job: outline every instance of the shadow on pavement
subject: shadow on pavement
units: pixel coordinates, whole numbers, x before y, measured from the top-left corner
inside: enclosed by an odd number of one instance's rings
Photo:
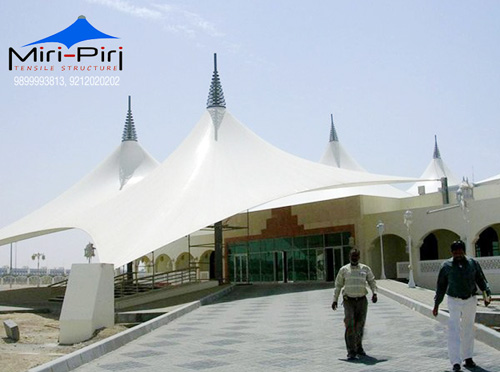
[[[341,357],[339,360],[349,362],[349,363],[360,364],[370,365],[371,366],[380,363],[388,361],[388,359],[379,359],[367,355],[353,360],[349,360],[346,358],[342,359]]]
[[[463,367],[464,370],[472,371],[477,372],[491,372],[493,371],[489,370],[483,368],[479,366],[477,366],[473,368]]]

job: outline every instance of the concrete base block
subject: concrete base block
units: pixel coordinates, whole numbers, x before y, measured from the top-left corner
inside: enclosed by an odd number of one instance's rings
[[[60,327],[59,344],[72,344],[84,341],[90,339],[96,330],[106,327],[112,327],[114,324],[114,273],[112,264],[73,264],[70,275],[60,317]]]
[[[9,319],[4,321],[4,326],[7,337],[15,341],[19,341],[20,337],[20,334],[18,325],[13,321]]]

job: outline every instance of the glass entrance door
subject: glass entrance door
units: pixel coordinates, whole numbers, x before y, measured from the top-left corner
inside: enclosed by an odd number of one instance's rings
[[[344,264],[344,254],[342,247],[333,247],[331,248],[325,248],[326,279],[326,281],[334,281],[340,269]]]
[[[237,254],[233,256],[234,280],[237,283],[247,283],[248,281],[248,256],[245,254]]]
[[[279,282],[284,282],[284,283],[288,282],[289,275],[288,264],[288,251],[278,251],[273,253],[273,271],[274,281]]]

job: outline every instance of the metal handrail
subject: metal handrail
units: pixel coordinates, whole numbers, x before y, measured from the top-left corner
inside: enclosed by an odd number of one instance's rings
[[[190,282],[197,282],[197,272],[199,268],[197,265],[193,265],[188,268],[165,272],[155,273],[150,275],[140,276],[141,273],[137,272],[129,272],[117,275],[114,278],[114,284],[115,298],[156,289],[164,288]],[[67,279],[50,285],[47,287],[66,287],[68,281]]]
[[[144,276],[141,277],[138,272],[132,272],[121,274],[115,277],[114,285],[115,289],[115,298],[161,288],[182,284],[189,282],[197,282],[197,266],[191,266],[191,267],[183,269],[166,272],[156,273]]]

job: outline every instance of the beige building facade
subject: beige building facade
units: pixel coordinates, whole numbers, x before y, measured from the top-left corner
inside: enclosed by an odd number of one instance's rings
[[[441,262],[450,257],[449,247],[454,240],[461,239],[467,242],[467,254],[480,262],[494,293],[500,293],[500,254],[499,249],[500,219],[500,184],[473,187],[473,198],[467,201],[466,206],[457,203],[455,191],[449,191],[449,202],[445,203],[442,191],[405,198],[394,198],[360,195],[243,213],[223,221],[224,231],[224,280],[231,282],[286,282],[316,280],[323,281],[333,281],[338,269],[348,261],[348,251],[355,246],[362,251],[362,261],[371,266],[377,278],[381,277],[383,267],[386,279],[408,280],[410,260],[416,286],[434,288]],[[213,234],[206,232],[181,239],[155,252],[156,270],[185,268],[187,264],[195,265],[202,279],[213,278]],[[411,211],[412,217],[410,224],[405,224],[405,211]],[[376,228],[382,221],[383,231]],[[408,240],[412,247],[408,251]],[[150,255],[143,260],[151,260]]]

